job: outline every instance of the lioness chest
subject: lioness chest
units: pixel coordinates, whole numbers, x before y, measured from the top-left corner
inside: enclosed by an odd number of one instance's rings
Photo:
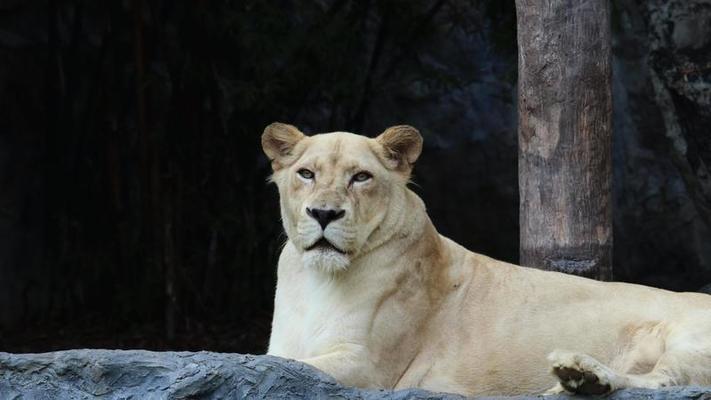
[[[371,291],[355,290],[337,278],[304,268],[299,262],[299,255],[289,242],[284,249],[280,259],[273,325],[269,348],[270,354],[299,359],[309,358],[334,351],[344,343],[365,346],[372,342],[372,327],[377,309],[377,288],[373,287]]]
[[[437,312],[420,275],[400,268],[395,261],[387,268],[370,271],[366,268],[354,269],[342,280],[332,277],[326,277],[318,271],[308,271],[298,264],[298,255],[291,245],[287,244],[280,259],[273,325],[269,348],[269,354],[298,359],[306,359],[337,351],[345,345],[367,359],[373,368],[382,370],[384,375],[393,375],[386,380],[391,386],[413,360],[413,356],[429,339],[430,327],[427,323]],[[410,263],[414,261],[405,259],[402,263]]]

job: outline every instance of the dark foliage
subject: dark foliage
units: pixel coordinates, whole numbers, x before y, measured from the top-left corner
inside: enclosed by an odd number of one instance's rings
[[[283,241],[276,189],[265,181],[271,172],[258,142],[264,126],[274,121],[290,122],[310,133],[344,129],[373,136],[392,124],[409,123],[425,135],[425,150],[416,167],[413,188],[423,196],[437,229],[470,249],[515,263],[518,252],[518,207],[515,91],[515,2],[492,0],[404,0],[214,1],[128,0],[104,2],[85,0],[0,0],[0,351],[34,351],[78,347],[176,349],[263,352],[270,326],[276,260]],[[614,262],[615,278],[692,291],[711,281],[711,251],[707,165],[711,155],[708,138],[708,36],[704,34],[710,13],[706,8],[687,10],[696,0],[669,0],[675,7],[662,7],[660,1],[615,0],[615,9],[615,235]],[[688,153],[674,152],[677,141],[686,141]]]
[[[5,175],[19,195],[3,208],[14,232],[22,233],[7,260],[13,295],[1,320],[9,327],[1,350],[40,350],[74,346],[207,348],[248,352],[263,352],[271,315],[276,260],[283,241],[275,189],[265,183],[270,171],[258,141],[263,127],[274,120],[293,123],[308,131],[349,130],[373,135],[401,118],[398,114],[381,119],[383,104],[423,102],[475,81],[479,71],[475,59],[461,59],[449,67],[441,44],[455,41],[449,38],[480,35],[485,15],[502,15],[501,6],[490,8],[480,2],[414,1],[252,1],[230,2],[140,0],[108,2],[50,0],[47,7],[41,2],[3,2],[1,19],[13,24],[18,38],[4,32],[3,120],[9,134],[3,139],[10,149],[25,149],[27,154],[8,156],[18,173]],[[18,336],[18,330],[38,333]]]

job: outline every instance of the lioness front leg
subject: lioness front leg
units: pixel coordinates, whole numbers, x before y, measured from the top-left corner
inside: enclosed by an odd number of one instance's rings
[[[552,364],[552,373],[559,379],[559,384],[546,394],[560,393],[562,388],[571,393],[587,395],[603,395],[618,389],[633,387],[654,389],[674,384],[674,380],[669,375],[655,371],[641,375],[635,375],[620,373],[615,371],[588,355],[579,353],[562,351],[555,351],[547,357]]]
[[[342,349],[314,357],[298,360],[314,367],[331,376],[343,385],[361,387],[372,387],[381,386],[380,377],[371,374],[375,369],[373,365],[362,350]]]
[[[708,334],[711,330],[711,313],[707,309],[688,314],[683,321],[659,323],[653,325],[641,324],[642,327],[653,327],[635,337],[636,342],[627,351],[631,352],[625,355],[633,362],[625,368],[614,370],[588,355],[574,352],[554,351],[549,356],[552,366],[552,371],[564,389],[570,392],[582,394],[604,394],[621,388],[647,388],[652,389],[675,385],[711,385],[711,338]],[[636,357],[642,360],[649,357],[649,348],[658,348],[658,355],[653,357],[651,370],[641,373],[630,373]],[[639,352],[639,348],[648,350]],[[643,363],[650,364],[649,359]]]
[[[563,390],[564,388],[567,392],[591,395],[599,395],[606,394],[621,387],[622,383],[620,377],[613,371],[604,365],[588,355],[577,353],[561,351],[555,351],[547,357],[551,363],[552,372],[559,380],[559,384],[548,392],[549,395]]]

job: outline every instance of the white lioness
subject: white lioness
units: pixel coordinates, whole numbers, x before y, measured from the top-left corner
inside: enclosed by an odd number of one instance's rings
[[[511,394],[565,391],[599,394],[626,387],[654,388],[670,385],[711,385],[711,295],[691,293],[676,293],[637,285],[601,282],[553,272],[515,266],[473,253],[437,233],[420,198],[406,187],[412,167],[422,149],[421,135],[411,126],[393,126],[374,139],[343,132],[306,136],[293,126],[277,123],[267,126],[262,138],[263,149],[272,162],[274,182],[278,185],[283,225],[288,237],[279,261],[275,306],[269,354],[300,360],[328,373],[345,385],[384,388],[417,388],[465,394]]]

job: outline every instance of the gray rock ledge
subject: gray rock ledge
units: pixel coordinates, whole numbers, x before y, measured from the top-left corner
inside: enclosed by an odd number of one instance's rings
[[[303,363],[271,356],[261,356],[204,352],[155,352],[139,350],[70,350],[39,354],[20,354],[0,353],[0,399],[158,399],[366,399],[465,399],[462,396],[411,389],[394,391],[386,390],[368,390],[344,387],[330,377]],[[628,389],[617,392],[606,398],[615,400],[632,399],[680,399],[711,400],[711,387],[674,387],[657,390]],[[548,396],[547,400],[570,398],[566,396]],[[543,396],[518,396],[514,399],[539,398]]]

